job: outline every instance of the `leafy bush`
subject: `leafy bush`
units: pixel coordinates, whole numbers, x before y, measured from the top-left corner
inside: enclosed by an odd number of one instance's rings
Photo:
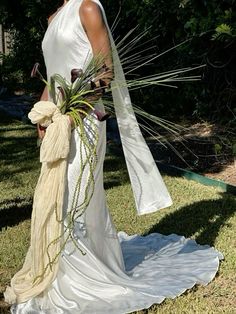
[[[146,40],[152,38],[157,52],[162,52],[179,43],[186,41],[182,46],[157,60],[151,67],[151,71],[158,72],[182,67],[206,64],[205,68],[199,73],[202,77],[202,82],[192,83],[179,83],[179,89],[153,88],[134,93],[134,101],[143,106],[149,106],[151,111],[163,115],[172,115],[176,116],[187,115],[199,116],[205,118],[232,120],[235,114],[234,104],[236,93],[236,61],[236,21],[235,0],[210,1],[182,0],[119,0],[102,0],[111,26],[120,8],[120,20],[114,32],[116,37],[124,35],[133,27],[139,25],[138,31],[147,30]],[[13,0],[10,4],[7,0],[3,0],[0,9],[1,22],[7,27],[15,30],[12,54],[12,69],[9,68],[9,72],[20,71],[23,76],[24,85],[29,83],[29,75],[32,65],[36,60],[43,64],[41,50],[41,41],[47,26],[47,17],[60,5],[58,0]],[[143,75],[149,72],[148,68],[144,68],[139,74]]]

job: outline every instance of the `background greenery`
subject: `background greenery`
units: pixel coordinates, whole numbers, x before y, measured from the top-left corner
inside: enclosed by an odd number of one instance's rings
[[[139,25],[138,31],[147,30],[147,39],[152,37],[156,52],[162,52],[175,45],[186,40],[186,44],[158,59],[156,63],[151,66],[151,71],[155,72],[182,67],[206,64],[205,68],[200,73],[202,77],[202,82],[187,84],[181,83],[178,90],[162,88],[149,89],[137,92],[133,97],[136,103],[142,106],[148,106],[152,112],[169,117],[192,116],[208,119],[219,120],[224,123],[235,123],[236,75],[236,21],[235,0],[214,0],[210,1],[200,0],[120,0],[102,0],[110,26],[119,12],[120,21],[114,33],[115,37],[126,33],[133,27]],[[3,58],[3,63],[0,69],[0,77],[4,84],[11,88],[16,88],[17,84],[24,88],[33,90],[41,88],[38,82],[29,80],[29,73],[36,60],[43,64],[41,49],[41,42],[47,26],[47,18],[59,6],[61,1],[55,0],[2,0],[0,6],[0,22],[4,24],[6,28],[10,30],[14,39],[10,56]],[[148,69],[144,68],[142,74],[147,73]]]

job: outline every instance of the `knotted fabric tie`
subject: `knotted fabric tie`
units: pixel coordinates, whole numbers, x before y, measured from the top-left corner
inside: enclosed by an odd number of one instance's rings
[[[8,287],[5,293],[5,300],[10,303],[22,303],[38,295],[46,289],[52,282],[56,276],[58,265],[58,260],[62,246],[62,217],[63,199],[65,187],[67,160],[69,152],[71,133],[71,127],[69,117],[61,114],[57,106],[53,103],[49,101],[40,101],[35,104],[28,116],[33,124],[39,123],[43,126],[47,126],[46,133],[41,146],[40,155],[40,160],[42,163],[41,173],[35,190],[31,223],[31,243],[23,267],[11,280],[11,287]]]
[[[40,162],[54,162],[58,160],[63,159],[67,157],[69,152],[69,142],[71,130],[68,124],[69,122],[67,115],[62,115],[60,111],[56,105],[52,102],[48,101],[41,101],[36,103],[31,111],[28,116],[33,124],[39,123],[41,125],[47,128],[46,134],[41,146],[40,155]]]

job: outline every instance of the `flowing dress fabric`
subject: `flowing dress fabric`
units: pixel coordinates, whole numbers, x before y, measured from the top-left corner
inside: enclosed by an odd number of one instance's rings
[[[198,245],[195,241],[173,234],[168,236],[155,233],[145,237],[136,235],[130,236],[122,232],[117,235],[107,208],[103,184],[103,164],[106,147],[106,132],[105,125],[92,116],[93,122],[85,118],[84,122],[86,134],[92,146],[95,142],[95,130],[98,130],[99,138],[97,149],[97,165],[94,173],[95,181],[95,189],[91,200],[84,214],[77,219],[74,230],[74,237],[85,256],[69,241],[61,254],[57,276],[51,285],[40,295],[24,303],[12,306],[11,312],[17,314],[77,314],[81,313],[88,314],[123,314],[149,307],[155,303],[161,303],[166,297],[173,298],[179,295],[196,284],[201,284],[205,285],[213,279],[217,271],[222,254],[210,247]],[[92,56],[92,50],[77,13],[82,0],[70,0],[50,23],[43,42],[43,48],[48,77],[55,73],[59,73],[69,80],[71,68],[84,68]],[[64,216],[70,208],[82,160],[86,154],[78,133],[75,129],[72,133],[70,152],[68,160],[67,180],[64,203]],[[89,167],[83,172],[81,192],[86,185],[89,172]],[[103,106],[100,102],[98,109],[103,111]],[[81,200],[84,196],[80,194]],[[99,1],[94,1],[100,5]]]

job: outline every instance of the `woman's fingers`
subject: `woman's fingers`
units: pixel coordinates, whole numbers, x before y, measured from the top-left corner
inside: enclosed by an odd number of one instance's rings
[[[44,137],[46,132],[46,128],[43,127],[39,124],[37,124],[38,139],[39,138],[42,140]]]

